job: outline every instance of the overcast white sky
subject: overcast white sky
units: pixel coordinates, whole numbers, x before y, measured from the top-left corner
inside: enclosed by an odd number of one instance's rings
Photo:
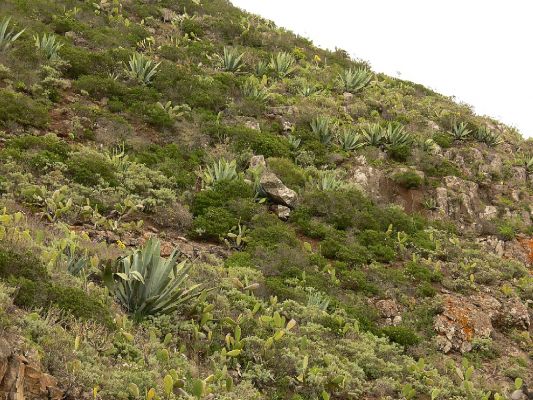
[[[533,137],[533,29],[533,0],[365,0],[232,0],[234,5],[272,20],[277,24],[313,40],[316,45],[332,49],[339,47],[349,52],[352,56],[368,61],[374,70],[423,84],[443,94],[456,96],[457,100],[473,105],[478,114],[486,114],[518,128],[525,137]]]

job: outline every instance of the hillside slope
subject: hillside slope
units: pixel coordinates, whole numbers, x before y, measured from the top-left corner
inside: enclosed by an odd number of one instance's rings
[[[264,19],[243,12],[224,0],[31,0],[5,0],[0,5],[0,210],[0,394],[29,399],[446,399],[526,399],[533,382],[533,226],[533,141],[523,139],[517,131],[417,84],[374,73],[366,62],[350,59],[344,51],[328,52]]]

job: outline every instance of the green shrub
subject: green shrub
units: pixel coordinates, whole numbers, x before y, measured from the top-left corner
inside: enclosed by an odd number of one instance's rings
[[[226,132],[227,136],[232,139],[237,151],[238,152],[250,149],[256,154],[264,155],[266,158],[271,157],[277,157],[290,158],[290,146],[288,140],[282,136],[266,132],[261,132],[241,126],[237,126],[235,127],[227,127]]]
[[[451,147],[453,143],[454,139],[450,134],[443,132],[438,132],[433,135],[433,138],[434,142],[438,144],[443,149]]]
[[[442,274],[429,268],[428,266],[422,265],[414,261],[409,261],[405,266],[404,271],[405,275],[415,280],[426,282],[440,282],[442,279]]]
[[[290,160],[286,158],[269,158],[268,163],[269,169],[274,173],[281,179],[284,184],[291,188],[304,187],[307,180],[306,173],[304,169],[296,165]]]
[[[235,226],[239,223],[239,219],[235,215],[225,208],[219,207],[209,207],[203,211],[203,213],[194,219],[192,227],[192,235],[199,238],[208,239],[220,239],[225,237],[231,230]]]
[[[66,72],[67,78],[76,79],[84,75],[98,75],[105,76],[112,72],[117,62],[110,52],[98,52],[87,50],[86,49],[69,45],[65,45],[62,50],[62,58],[69,63]]]
[[[10,123],[16,123],[25,126],[30,126],[38,128],[42,128],[45,127],[49,120],[48,111],[47,107],[43,104],[34,100],[29,97],[22,94],[13,92],[7,89],[0,89],[0,127]]]
[[[405,347],[409,347],[420,343],[420,337],[411,329],[407,327],[403,326],[391,326],[382,328],[382,333],[388,337],[392,341],[401,345]]]
[[[418,174],[414,171],[410,170],[408,171],[402,172],[394,174],[392,178],[397,184],[405,188],[409,189],[416,188],[420,187],[423,183],[423,178]]]
[[[7,249],[0,248],[0,278],[6,279],[11,277],[18,278],[23,278],[34,281],[46,281],[48,278],[48,274],[44,265],[32,254],[28,252],[23,253],[17,252]]]
[[[387,234],[373,230],[366,230],[357,235],[357,238],[360,244],[366,247],[368,251],[372,253],[372,258],[380,262],[390,262],[396,258],[396,253],[391,238]]]
[[[233,181],[215,183],[211,189],[198,192],[193,200],[191,208],[191,212],[196,216],[204,214],[208,208],[215,207],[225,207],[229,201],[242,198],[253,198],[255,193],[254,192],[252,186],[240,179],[232,180]]]
[[[388,147],[387,152],[390,158],[396,161],[400,162],[404,162],[408,159],[411,154],[411,147],[406,145],[394,145]]]
[[[68,168],[66,173],[77,183],[87,186],[96,186],[102,181],[103,181],[114,187],[117,183],[115,175],[115,169],[106,156],[96,151],[85,148],[82,151],[71,153],[69,158],[66,163]]]
[[[98,300],[93,297],[88,295],[85,291],[74,287],[63,286],[44,281],[34,281],[24,278],[10,279],[10,284],[18,288],[17,292],[14,299],[14,304],[20,307],[34,309],[54,307],[67,312],[76,318],[83,320],[92,320],[109,327],[113,327],[113,319],[108,308]]]
[[[17,161],[22,165],[27,165],[34,173],[44,173],[48,167],[54,163],[63,162],[67,159],[69,148],[67,144],[52,134],[48,134],[44,136],[24,135],[10,139],[6,144],[6,148],[0,151],[0,159],[10,157]]]
[[[259,214],[252,220],[253,228],[250,233],[248,245],[249,249],[262,248],[266,249],[270,248],[274,248],[281,245],[285,245],[289,247],[295,247],[299,245],[299,242],[293,229],[282,222],[275,216],[271,214]]]

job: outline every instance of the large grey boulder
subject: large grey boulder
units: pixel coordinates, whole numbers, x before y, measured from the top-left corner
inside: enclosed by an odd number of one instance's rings
[[[284,205],[290,208],[294,208],[296,204],[297,198],[297,193],[293,190],[286,187],[283,183],[274,173],[270,172],[265,172],[260,179],[260,183],[264,191],[268,196],[271,200],[278,204]]]

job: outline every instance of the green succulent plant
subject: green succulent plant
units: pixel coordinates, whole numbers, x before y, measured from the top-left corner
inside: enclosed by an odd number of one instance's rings
[[[36,47],[45,54],[46,58],[50,60],[56,59],[59,57],[58,52],[63,47],[63,43],[57,41],[57,37],[52,34],[49,35],[45,33],[41,36],[37,35],[34,36],[35,44]]]
[[[7,50],[23,33],[26,30],[24,29],[16,33],[15,33],[14,29],[8,30],[11,18],[12,17],[4,17],[0,23],[0,52]]]
[[[329,117],[325,116],[318,116],[313,118],[310,124],[310,126],[314,134],[316,134],[322,144],[326,145],[330,144],[333,137],[333,133],[331,127],[331,121]]]
[[[463,141],[467,139],[469,139],[468,138],[472,132],[473,131],[469,129],[467,124],[463,122],[459,123],[454,124],[450,133],[455,140],[458,140]]]
[[[368,69],[364,68],[360,68],[354,69],[350,68],[343,71],[339,74],[337,78],[337,82],[339,86],[343,91],[347,92],[354,93],[358,92],[368,85],[372,79],[373,75]]]
[[[366,144],[362,141],[362,137],[356,132],[351,129],[344,129],[340,135],[339,134],[338,140],[339,144],[343,150],[348,151],[352,151],[362,147]]]
[[[208,166],[206,171],[201,174],[201,178],[205,187],[210,187],[214,184],[218,182],[229,181],[237,179],[238,175],[236,169],[236,160],[228,161],[223,158],[209,166]]]
[[[224,70],[230,72],[239,72],[243,65],[242,59],[245,53],[239,53],[237,49],[233,48],[224,47],[223,53],[222,64]]]
[[[187,304],[205,292],[198,284],[188,285],[187,280],[189,271],[192,264],[188,264],[184,261],[178,263],[179,252],[175,249],[168,258],[162,258],[160,254],[160,241],[152,237],[142,248],[138,249],[132,254],[119,260],[116,273],[108,267],[104,274],[104,280],[106,284],[122,306],[137,319],[141,319],[149,315],[168,314]]]
[[[395,147],[396,146],[405,146],[411,144],[412,140],[411,136],[405,129],[403,125],[393,122],[389,122],[385,128],[383,136],[383,140],[387,146]]]
[[[480,127],[472,133],[473,137],[478,141],[486,144],[491,147],[494,147],[504,142],[499,134],[489,130],[486,126]]]
[[[266,80],[264,79],[260,80],[253,76],[249,76],[243,84],[241,88],[243,96],[250,99],[264,103],[270,98],[270,94],[266,85]]]
[[[144,55],[140,53],[135,53],[130,56],[128,66],[125,71],[127,76],[134,80],[146,85],[150,83],[157,72],[158,68],[161,63],[156,63]]]
[[[285,52],[280,52],[271,57],[270,61],[269,66],[276,76],[282,78],[289,76],[295,69],[294,65],[296,61],[293,55],[289,53]]]
[[[376,147],[381,145],[384,138],[383,129],[378,123],[370,124],[363,128],[362,132],[363,142],[367,145]]]
[[[340,179],[338,177],[335,171],[321,171],[316,178],[311,177],[309,181],[310,186],[321,191],[330,191],[339,190],[347,185]]]

